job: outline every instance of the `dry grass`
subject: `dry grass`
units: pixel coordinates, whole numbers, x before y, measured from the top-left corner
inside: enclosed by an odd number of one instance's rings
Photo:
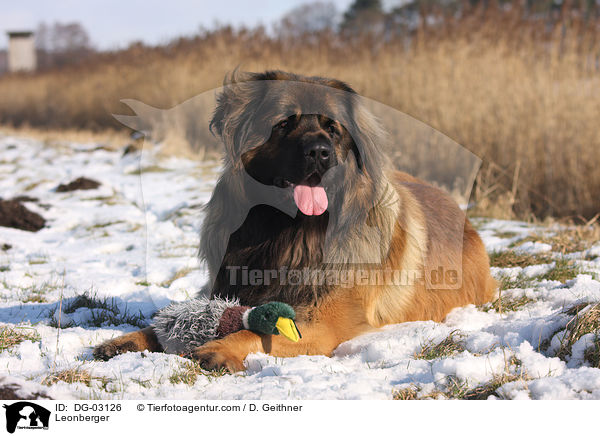
[[[92,380],[90,373],[84,370],[74,369],[68,369],[56,373],[50,374],[43,379],[42,384],[44,385],[49,386],[62,381],[63,382],[71,384],[72,383],[82,383],[89,387]]]
[[[487,303],[480,308],[485,312],[489,312],[491,310],[497,311],[498,313],[502,313],[520,310],[524,306],[535,301],[535,300],[526,296],[519,297],[515,298],[507,297],[501,295],[500,297],[491,303]]]
[[[600,368],[600,335],[596,332],[592,346],[587,348],[584,352],[584,357],[586,361],[590,363],[591,367]]]
[[[193,385],[195,384],[199,376],[207,377],[209,381],[215,378],[223,376],[230,373],[225,369],[221,370],[209,371],[202,368],[198,362],[194,361],[186,361],[180,368],[173,372],[169,379],[172,384],[185,383],[183,384]]]
[[[465,388],[464,384],[460,383],[455,384],[450,391],[450,396],[447,398],[454,398],[468,400],[486,400],[492,395],[498,396],[499,398],[504,399],[503,395],[498,391],[504,384],[515,382],[522,382],[524,386],[529,379],[526,373],[515,374],[506,372],[494,376],[490,381],[473,388]]]
[[[462,352],[466,350],[464,343],[460,340],[460,333],[457,331],[453,331],[445,338],[439,342],[431,342],[423,345],[420,351],[414,355],[414,359],[431,360],[450,356]]]
[[[556,352],[556,356],[564,360],[566,356],[571,355],[572,346],[583,336],[590,333],[596,333],[597,336],[600,331],[600,304],[582,304],[571,307],[564,312],[572,317],[566,325],[566,333],[562,339],[559,348]],[[598,342],[596,340],[593,346],[584,352],[585,358],[597,367],[598,361]]]
[[[528,276],[521,270],[515,277],[510,274],[502,272],[496,277],[499,282],[499,287],[500,291],[518,288],[527,288],[542,280],[557,281],[563,283],[576,277],[584,271],[575,260],[563,258],[559,258],[553,259],[552,254],[538,254],[536,255],[515,253],[509,250],[504,252],[492,253],[490,256],[492,266],[504,268],[517,267],[526,267],[531,265],[546,264],[554,263],[546,273],[535,276]],[[518,301],[511,301],[510,305],[518,307],[523,304],[527,304],[526,300]]]
[[[420,387],[413,385],[409,387],[404,389],[394,390],[391,397],[395,400],[415,400],[420,399],[418,395],[420,391]]]
[[[484,400],[494,395],[504,400],[504,397],[499,389],[505,384],[515,382],[521,382],[524,386],[532,378],[521,368],[521,362],[513,356],[506,360],[504,371],[493,376],[491,380],[471,388],[466,380],[462,380],[456,377],[450,376],[445,379],[445,388],[433,390],[427,394],[420,395],[421,391],[420,387],[412,385],[407,388],[399,390],[395,390],[392,394],[393,400],[411,400],[442,399],[479,400]]]
[[[511,250],[506,250],[504,251],[493,252],[489,254],[490,260],[490,265],[494,267],[504,268],[513,267],[525,267],[530,265],[545,264],[553,262],[553,258],[550,253],[534,254],[522,253]]]
[[[553,234],[531,235],[518,243],[529,241],[539,242],[548,244],[552,246],[552,251],[564,254],[585,251],[600,240],[600,225],[595,222],[591,224],[578,226],[574,226],[564,229],[559,229]]]
[[[510,289],[527,288],[533,286],[536,280],[534,277],[530,277],[526,275],[521,271],[516,277],[512,277],[511,275],[507,274],[500,274],[499,277],[496,277],[499,282],[499,288],[500,292]]]
[[[160,284],[160,286],[165,287],[170,287],[172,283],[180,278],[187,276],[189,273],[193,271],[193,268],[188,267],[184,267],[176,272],[172,277],[165,281]]]
[[[558,281],[564,283],[568,280],[574,279],[577,275],[583,272],[582,270],[574,260],[564,259],[558,259],[555,263],[554,267],[544,274],[537,277],[540,280]]]
[[[50,386],[60,382],[64,382],[70,384],[77,383],[81,383],[88,387],[92,387],[94,382],[99,384],[103,390],[107,390],[107,385],[113,380],[107,377],[102,377],[94,376],[87,371],[79,368],[71,368],[68,369],[48,374],[41,382],[43,385]]]
[[[348,82],[364,96],[383,102],[429,124],[483,158],[485,164],[477,179],[473,197],[476,202],[475,214],[510,217],[549,216],[592,217],[597,213],[600,194],[600,137],[597,133],[597,121],[600,117],[600,70],[597,65],[600,48],[600,31],[595,22],[585,24],[574,17],[549,29],[546,23],[522,20],[518,14],[494,12],[483,15],[476,13],[440,29],[422,28],[410,41],[394,39],[345,38],[339,35],[325,34],[291,40],[270,38],[264,31],[222,29],[155,48],[136,46],[122,52],[102,55],[69,69],[29,75],[8,75],[0,78],[0,122],[15,125],[101,129],[119,126],[110,114],[129,111],[118,101],[124,98],[138,99],[158,108],[169,108],[193,96],[220,86],[224,75],[238,66],[253,71],[275,68],[336,77]],[[190,130],[183,133],[183,142],[193,143],[194,132]]]
[[[24,136],[41,141],[50,146],[59,145],[69,145],[73,142],[80,144],[94,143],[110,149],[120,148],[131,144],[132,140],[127,131],[107,128],[98,131],[94,131],[89,129],[63,128],[47,129],[47,128],[23,126],[17,128],[10,125],[0,125],[0,134],[8,136]]]
[[[27,327],[0,327],[0,352],[10,348],[24,341],[28,340],[34,342],[40,341],[41,338],[39,334],[35,329]]]
[[[494,395],[504,400],[503,394],[498,390],[507,383],[520,382],[526,386],[526,382],[532,378],[525,372],[519,359],[511,355],[506,358],[505,362],[505,366],[502,372],[494,374],[489,381],[473,387],[469,387],[468,383],[455,377],[450,377],[447,379],[446,388],[442,391],[431,393],[435,399],[438,395],[451,399],[478,400],[484,400]]]

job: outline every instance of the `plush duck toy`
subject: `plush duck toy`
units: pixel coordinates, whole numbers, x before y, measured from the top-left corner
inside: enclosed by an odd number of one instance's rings
[[[232,300],[217,298],[211,299],[202,297],[179,303],[174,303],[162,309],[155,315],[153,327],[159,341],[165,352],[174,354],[187,355],[195,348],[211,340],[221,338],[240,330],[245,329],[264,334],[282,335],[292,341],[296,342],[302,337],[295,323],[295,313],[292,307],[282,302],[271,302],[255,307],[241,306],[238,300]]]

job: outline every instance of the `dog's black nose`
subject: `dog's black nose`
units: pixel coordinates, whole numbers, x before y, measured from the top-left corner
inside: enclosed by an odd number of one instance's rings
[[[314,159],[315,163],[321,166],[325,169],[329,168],[332,161],[333,147],[329,144],[325,142],[318,142],[307,145],[304,150],[305,157]]]

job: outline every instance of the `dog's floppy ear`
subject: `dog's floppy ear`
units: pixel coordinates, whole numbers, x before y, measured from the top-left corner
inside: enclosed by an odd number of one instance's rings
[[[222,137],[226,118],[231,114],[234,104],[238,103],[236,96],[235,87],[237,83],[246,81],[247,79],[245,73],[241,72],[236,68],[234,71],[226,75],[223,81],[223,86],[216,97],[216,107],[209,126],[211,132],[215,135]]]
[[[212,134],[219,137],[222,137],[225,116],[228,111],[228,104],[221,93],[217,98],[217,106],[215,110],[212,118],[210,122],[209,128]]]
[[[386,136],[384,131],[377,119],[373,115],[365,106],[358,95],[353,95],[353,105],[349,131],[352,137],[353,143],[352,149],[356,159],[357,166],[362,173],[370,177],[378,173],[383,164],[384,160],[381,150],[381,148]]]
[[[256,111],[251,107],[258,105],[262,99],[263,87],[261,74],[241,72],[236,69],[230,74],[226,76],[221,90],[217,97],[217,104],[209,127],[212,133],[221,138],[225,147],[226,157],[234,167],[241,166],[241,155],[245,146],[252,142],[254,134],[253,128],[253,116]]]

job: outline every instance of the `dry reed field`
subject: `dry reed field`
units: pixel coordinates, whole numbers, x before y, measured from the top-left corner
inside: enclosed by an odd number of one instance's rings
[[[159,108],[170,108],[198,94],[220,86],[225,74],[237,67],[250,71],[278,68],[304,74],[336,77],[349,83],[362,95],[402,111],[440,131],[482,158],[484,163],[471,198],[476,203],[475,214],[500,217],[539,218],[550,216],[582,220],[591,220],[600,210],[600,135],[598,131],[600,116],[600,24],[596,21],[581,22],[571,17],[553,24],[521,19],[514,14],[496,12],[473,15],[437,28],[421,28],[408,38],[387,40],[366,36],[346,37],[331,33],[308,35],[304,38],[286,39],[272,37],[262,30],[238,30],[224,28],[189,39],[181,39],[161,47],[135,46],[120,52],[99,54],[82,64],[65,69],[29,75],[7,75],[0,78],[0,123],[58,129],[81,128],[96,130],[120,127],[111,114],[129,112],[120,99],[137,99]]]

